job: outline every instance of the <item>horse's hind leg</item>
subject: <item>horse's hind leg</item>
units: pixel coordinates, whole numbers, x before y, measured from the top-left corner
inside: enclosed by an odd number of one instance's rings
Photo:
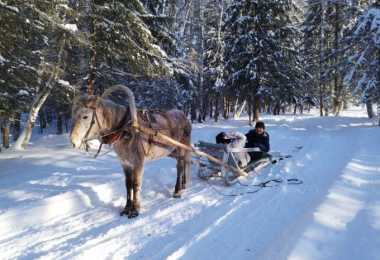
[[[186,189],[186,187],[189,183],[191,175],[191,152],[187,151],[185,152],[184,161],[184,171],[182,181],[182,188],[185,189]]]
[[[173,193],[173,197],[178,198],[180,198],[182,194],[184,180],[185,165],[185,161],[184,156],[180,155],[177,158],[177,177],[174,194]],[[179,154],[182,152],[178,152]]]
[[[183,190],[186,188],[187,182],[190,178],[191,170],[191,152],[182,150],[178,152],[179,156],[177,158],[177,179],[175,189],[173,196],[177,198],[181,197]]]
[[[184,167],[182,175],[183,175],[182,180],[182,189],[185,189],[186,187],[189,183],[191,175],[191,152],[189,151],[184,150],[183,152],[182,150],[184,161]],[[183,143],[189,146],[191,146],[191,125],[189,124],[185,130],[185,134],[182,140]]]

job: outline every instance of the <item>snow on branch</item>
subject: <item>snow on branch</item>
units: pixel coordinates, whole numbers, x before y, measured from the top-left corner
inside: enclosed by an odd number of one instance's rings
[[[86,46],[91,46],[90,42],[83,37],[81,37],[81,35],[77,33],[78,29],[76,25],[70,24],[62,24],[58,22],[57,22],[44,12],[39,9],[35,6],[31,4],[26,4],[26,6],[30,8],[38,14],[41,18],[49,23],[54,26],[64,31],[69,34],[80,43]]]
[[[0,0],[0,8],[4,9],[8,11],[10,11],[17,14],[19,13],[19,9],[17,7],[11,6],[8,5],[4,3]]]

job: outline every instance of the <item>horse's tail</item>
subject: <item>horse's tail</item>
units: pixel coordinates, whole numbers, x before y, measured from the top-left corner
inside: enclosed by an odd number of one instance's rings
[[[104,92],[102,96],[102,97],[106,97],[111,96],[113,92],[120,91],[124,92],[127,95],[129,108],[131,115],[132,124],[136,126],[138,122],[137,119],[137,110],[135,102],[135,98],[133,92],[127,87],[123,85],[119,84],[111,87]]]

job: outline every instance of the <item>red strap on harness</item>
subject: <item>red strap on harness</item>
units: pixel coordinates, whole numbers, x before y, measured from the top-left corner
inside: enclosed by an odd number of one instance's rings
[[[123,131],[119,131],[114,133],[113,133],[103,136],[102,137],[102,142],[106,144],[112,144],[119,140],[123,135],[124,133]]]

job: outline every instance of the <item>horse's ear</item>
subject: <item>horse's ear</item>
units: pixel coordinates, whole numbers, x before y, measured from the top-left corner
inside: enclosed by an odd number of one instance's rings
[[[93,95],[89,96],[87,101],[86,106],[87,107],[91,109],[94,109],[95,110],[97,106],[97,102],[99,98],[99,96],[98,96]]]

